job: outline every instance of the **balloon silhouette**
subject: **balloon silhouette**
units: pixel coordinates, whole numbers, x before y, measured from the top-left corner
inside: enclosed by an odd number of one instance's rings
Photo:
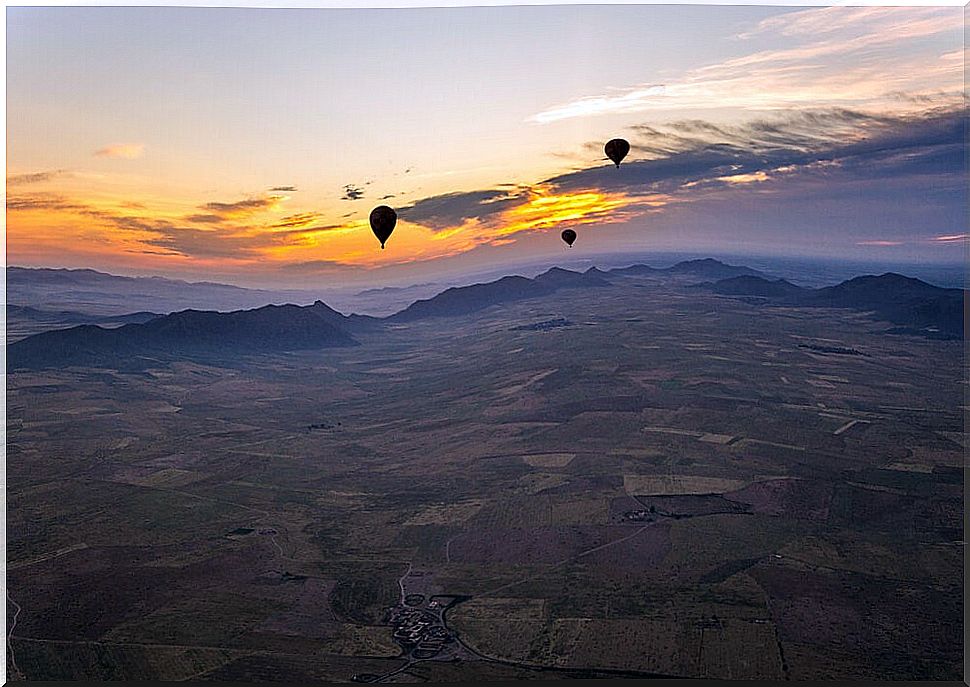
[[[384,249],[385,243],[388,239],[393,231],[397,220],[397,214],[391,207],[381,205],[375,208],[371,211],[369,219],[372,230],[374,234],[381,243],[381,248]]]
[[[561,236],[562,240],[567,243],[570,248],[578,236],[575,231],[571,229],[566,229],[562,231]]]
[[[604,149],[607,156],[610,160],[614,162],[618,169],[620,163],[630,151],[630,145],[625,139],[612,139],[606,143]]]

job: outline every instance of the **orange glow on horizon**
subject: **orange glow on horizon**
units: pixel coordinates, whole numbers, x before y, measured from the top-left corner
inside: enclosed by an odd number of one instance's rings
[[[365,215],[328,224],[325,212],[304,208],[286,207],[291,198],[277,194],[223,203],[180,202],[173,199],[127,199],[123,202],[107,200],[105,195],[84,194],[89,200],[51,193],[14,193],[8,197],[8,249],[15,260],[37,262],[50,255],[68,254],[78,261],[99,259],[145,270],[177,267],[219,269],[311,263],[367,268],[449,257],[486,245],[504,245],[516,241],[515,235],[553,228],[621,221],[666,204],[671,199],[661,196],[635,196],[592,189],[559,193],[547,186],[539,185],[526,192],[516,204],[490,216],[483,205],[483,216],[470,218],[443,230],[400,219],[385,251],[379,250]]]

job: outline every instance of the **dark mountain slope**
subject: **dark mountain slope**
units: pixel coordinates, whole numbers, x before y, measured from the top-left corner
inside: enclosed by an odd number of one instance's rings
[[[877,276],[869,275],[853,278],[837,285],[816,290],[801,300],[805,303],[822,307],[849,308],[873,311],[877,317],[901,326],[899,333],[920,333],[941,338],[963,338],[965,330],[965,293],[963,289],[941,288],[916,279],[893,273],[887,273]]]
[[[629,276],[667,276],[671,275],[693,277],[708,280],[719,280],[739,276],[754,276],[765,277],[764,273],[748,267],[731,265],[712,258],[705,258],[679,262],[672,266],[665,268],[654,268],[646,265],[638,264],[623,268],[616,268],[608,271],[610,275]]]
[[[771,297],[777,297],[794,296],[806,290],[783,279],[771,280],[755,276],[745,275],[721,280],[714,282],[706,282],[694,286],[700,288],[724,295],[741,295]]]
[[[680,275],[686,275],[708,279],[719,280],[739,276],[752,276],[765,277],[764,273],[748,267],[731,265],[712,258],[683,261],[661,271],[671,274]]]
[[[42,333],[12,344],[7,349],[9,369],[107,364],[113,366],[132,358],[162,356],[189,357],[202,354],[224,356],[249,353],[276,352],[358,345],[344,329],[334,325],[335,316],[344,317],[319,302],[312,306],[265,306],[261,308],[223,313],[208,311],[187,310],[160,317],[142,324],[128,324],[112,330],[89,325]]]
[[[876,317],[900,326],[892,333],[909,333],[947,339],[962,338],[965,331],[964,290],[938,287],[916,279],[893,273],[879,275],[866,275],[847,280],[837,285],[818,289],[801,288],[783,280],[774,281],[750,277],[740,277],[697,286],[724,295],[767,297],[780,304],[814,307],[847,308],[872,312]]]
[[[592,268],[582,273],[572,271],[556,267],[554,267],[534,278],[536,283],[554,290],[562,288],[574,288],[605,287],[611,285],[603,273]]]
[[[417,301],[404,310],[388,318],[391,322],[406,322],[432,317],[448,317],[469,314],[495,305],[548,295],[560,289],[610,286],[610,283],[594,272],[579,273],[559,268],[554,268],[532,279],[520,276],[508,276],[492,282],[448,289],[429,299]]]
[[[445,317],[462,315],[478,311],[497,304],[541,296],[551,292],[550,288],[540,285],[534,280],[519,276],[510,276],[491,282],[461,287],[452,287],[429,299],[416,301],[404,310],[387,318],[393,322],[405,322],[431,317]]]
[[[25,306],[9,304],[6,307],[8,322],[12,319],[41,324],[59,324],[126,323],[143,323],[160,316],[159,313],[141,311],[112,316],[91,315],[86,313],[71,311],[52,311]]]
[[[32,335],[51,330],[67,328],[81,324],[96,324],[106,327],[114,327],[130,323],[142,323],[158,317],[158,313],[144,311],[111,316],[104,316],[72,311],[52,311],[25,306],[8,304],[6,308],[6,337],[8,343]]]

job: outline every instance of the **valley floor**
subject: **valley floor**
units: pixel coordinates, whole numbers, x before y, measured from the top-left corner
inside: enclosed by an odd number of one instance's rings
[[[8,378],[8,672],[29,679],[383,680],[398,681],[655,675],[744,679],[960,679],[963,659],[963,395],[962,344],[883,334],[888,327],[857,312],[760,306],[667,282],[630,278],[620,287],[560,292],[466,317],[430,319],[359,336],[361,347],[244,359],[165,363],[144,371],[73,369],[10,374]]]

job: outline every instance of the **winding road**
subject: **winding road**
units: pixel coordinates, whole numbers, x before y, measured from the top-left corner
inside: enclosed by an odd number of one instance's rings
[[[6,595],[8,600],[15,608],[15,612],[9,629],[7,635],[7,648],[11,667],[16,676],[21,679],[25,678],[16,663],[15,657],[12,645],[12,638],[22,607],[13,600],[8,589]]]

